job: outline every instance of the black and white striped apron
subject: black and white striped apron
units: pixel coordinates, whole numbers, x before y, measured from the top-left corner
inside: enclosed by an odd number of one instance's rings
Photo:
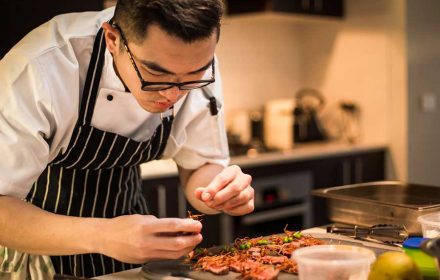
[[[83,217],[97,217],[110,218],[122,215],[133,214],[148,214],[146,202],[141,190],[140,163],[159,158],[164,150],[172,126],[173,116],[164,117],[151,138],[144,142],[138,142],[126,137],[94,128],[91,124],[92,117],[97,95],[104,62],[105,45],[104,32],[100,29],[95,40],[82,97],[79,117],[67,149],[49,164],[34,184],[27,197],[27,201],[41,208],[51,212],[63,215]],[[66,256],[52,256],[51,258],[57,273],[72,275],[82,277],[92,277],[137,267],[135,265],[123,263],[109,257],[98,254],[81,254]]]

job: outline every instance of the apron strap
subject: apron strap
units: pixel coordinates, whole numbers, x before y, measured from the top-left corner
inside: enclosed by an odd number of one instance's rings
[[[104,33],[102,28],[100,28],[97,34],[95,39],[91,58],[87,73],[86,79],[81,102],[81,106],[79,118],[79,122],[81,125],[90,124],[93,114],[94,107],[96,100],[103,67],[105,60],[104,56],[106,47]]]

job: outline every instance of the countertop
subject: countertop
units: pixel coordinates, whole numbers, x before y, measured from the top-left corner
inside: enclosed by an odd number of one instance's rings
[[[387,148],[386,143],[362,143],[352,144],[336,142],[324,142],[326,143],[298,144],[293,149],[282,151],[270,152],[257,154],[249,156],[245,155],[231,157],[231,164],[239,165],[241,167],[250,167],[287,162],[291,162],[309,160],[337,156],[351,155],[371,151],[379,151]],[[153,179],[176,176],[177,174],[177,166],[173,160],[160,160],[141,164],[141,174],[143,179]]]
[[[133,269],[116,273],[102,276],[94,278],[92,279],[111,280],[123,280],[127,279],[136,280],[142,280],[146,279],[142,277],[141,272],[141,268],[135,268],[137,269]],[[313,228],[305,230],[302,232],[309,233],[324,233],[325,229],[324,228],[316,227],[317,228]],[[164,277],[164,280],[166,280],[167,277]],[[175,278],[171,278],[169,279],[173,279]]]
[[[135,269],[129,270],[107,275],[104,275],[93,279],[110,280],[123,280],[127,279],[136,280],[141,280],[146,279],[141,276],[141,268],[137,268]],[[399,247],[382,244],[374,243],[366,241],[356,241],[356,245],[365,246],[370,249],[376,252],[376,254],[380,254],[383,252],[391,250],[394,251],[401,251],[403,250]],[[316,227],[308,229],[302,231],[303,233],[314,234],[319,234],[321,235],[326,234],[326,226]],[[161,279],[164,280],[170,280],[175,279],[174,277],[166,276]],[[352,240],[354,243],[354,239],[350,239],[349,237],[340,237],[346,240]],[[298,279],[295,275],[292,279]],[[184,279],[189,279],[187,278],[181,278]]]

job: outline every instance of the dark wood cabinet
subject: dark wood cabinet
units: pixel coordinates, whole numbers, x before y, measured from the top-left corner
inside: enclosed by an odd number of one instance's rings
[[[287,12],[308,15],[326,16],[339,17],[344,17],[344,4],[343,0],[272,0],[273,11]]]
[[[323,16],[340,17],[344,16],[344,0],[226,0],[227,13],[231,14],[252,13],[257,12],[270,11],[292,13],[307,15]]]
[[[226,2],[226,10],[227,14],[235,14],[248,13],[259,12],[263,11],[270,10],[270,2],[266,0],[229,0],[227,1]]]
[[[254,188],[256,192],[256,208],[254,214],[241,217],[230,217],[226,215],[203,216],[204,238],[202,246],[207,247],[233,241],[236,237],[261,235],[282,231],[285,225],[289,223],[289,228],[295,230],[329,223],[327,215],[326,201],[321,198],[310,196],[309,192],[314,189],[358,183],[385,180],[385,149],[380,148],[373,150],[359,151],[345,154],[327,155],[320,158],[287,161],[280,163],[259,164],[258,166],[242,167],[244,172],[252,175]],[[186,201],[177,176],[143,181],[143,190],[149,204],[151,213],[160,217],[186,217],[188,210],[195,211]]]
[[[46,0],[42,1],[22,0],[0,0],[0,23],[2,27],[2,40],[0,40],[0,59],[9,51],[9,49],[28,33],[32,30],[56,15],[64,13],[74,12],[103,10],[103,0]]]
[[[161,178],[143,181],[143,193],[146,198],[149,211],[153,215],[160,218],[173,217],[184,218],[188,217],[188,210],[192,213],[198,213],[186,200],[179,180],[177,176],[170,176],[172,177]],[[204,238],[200,246],[205,247],[210,247],[219,243],[221,239],[219,229],[220,219],[220,215],[206,215],[202,217],[203,221],[203,225],[202,234]]]

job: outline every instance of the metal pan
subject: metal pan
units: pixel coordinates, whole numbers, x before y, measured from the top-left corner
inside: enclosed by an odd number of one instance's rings
[[[395,181],[381,181],[375,182],[342,186],[322,189],[312,190],[312,195],[326,198],[328,202],[328,215],[331,221],[347,224],[366,226],[372,226],[378,224],[392,224],[405,226],[411,235],[422,235],[421,225],[417,222],[417,217],[428,213],[440,211],[440,187],[407,183]]]

